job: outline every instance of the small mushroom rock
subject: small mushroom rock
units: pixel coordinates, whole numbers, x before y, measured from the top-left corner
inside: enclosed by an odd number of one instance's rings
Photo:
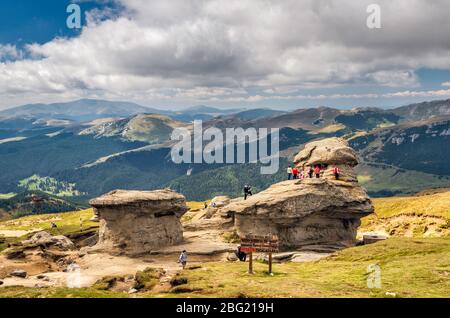
[[[115,254],[137,255],[147,253],[156,248],[180,243],[183,239],[183,235],[180,217],[188,211],[185,197],[171,190],[166,189],[154,191],[134,191],[116,190],[90,201],[100,219],[99,241],[93,249],[100,249]]]

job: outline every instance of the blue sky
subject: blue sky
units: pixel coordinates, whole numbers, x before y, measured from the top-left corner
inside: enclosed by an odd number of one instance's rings
[[[80,31],[66,28],[66,23],[67,15],[66,10],[67,6],[73,2],[68,0],[41,0],[37,1],[27,0],[2,0],[0,14],[0,43],[14,43],[20,45],[36,42],[42,44],[52,40],[58,36],[70,37],[79,35]],[[95,1],[86,1],[79,4],[83,11],[88,11],[97,8],[103,8],[107,6],[111,6],[111,3],[107,4],[103,4]],[[83,23],[85,23],[85,17],[82,15]]]
[[[388,107],[429,100],[450,98],[450,21],[446,15],[450,8],[449,1],[437,0],[431,4],[425,0],[416,0],[412,6],[409,0],[380,0],[382,29],[368,30],[366,6],[372,1],[331,0],[318,3],[308,0],[265,1],[175,0],[119,0],[75,1],[81,6],[83,30],[70,30],[66,25],[68,0],[3,0],[0,6],[0,109],[27,103],[66,101],[81,98],[93,98],[131,101],[154,107],[181,108],[199,104],[224,107],[267,107],[289,109],[301,107],[328,106],[346,108],[369,106]]]

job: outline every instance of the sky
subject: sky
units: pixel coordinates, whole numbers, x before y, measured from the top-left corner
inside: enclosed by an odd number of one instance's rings
[[[228,108],[232,107],[288,109],[323,106],[343,108],[366,107],[392,107],[423,101],[450,98],[450,20],[447,16],[450,11],[450,0],[282,0],[96,0],[2,0],[0,6],[0,109],[26,104],[60,102],[84,98],[131,101],[151,107],[178,109],[200,104]],[[65,10],[73,2],[81,7],[82,29],[69,29],[66,22],[69,15]],[[373,3],[379,4],[381,28],[369,28],[366,21],[371,14],[366,8]]]

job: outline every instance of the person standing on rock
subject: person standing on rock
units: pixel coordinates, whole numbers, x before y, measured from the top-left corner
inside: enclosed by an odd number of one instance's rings
[[[292,178],[293,170],[291,166],[290,166],[287,168],[288,180],[291,180]]]
[[[320,178],[321,170],[320,165],[317,165],[314,170],[314,172],[316,176],[316,178]]]
[[[187,260],[188,258],[187,251],[185,250],[183,250],[179,258],[179,262],[182,266],[182,267],[184,270],[187,264]]]
[[[313,177],[314,171],[312,167],[310,167],[308,173],[310,179],[314,178]]]
[[[339,180],[340,174],[340,169],[338,167],[334,167],[333,172],[334,175],[336,180]]]
[[[251,186],[247,185],[245,185],[244,188],[244,200],[248,200],[247,199],[248,196],[252,196],[253,195],[251,190]]]
[[[298,168],[294,167],[292,171],[293,175],[293,179],[298,179],[299,172]]]
[[[300,173],[300,180],[304,180],[305,178],[305,172],[302,170]]]

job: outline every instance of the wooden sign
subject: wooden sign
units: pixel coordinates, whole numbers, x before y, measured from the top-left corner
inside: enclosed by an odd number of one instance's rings
[[[277,253],[279,250],[279,238],[275,235],[258,236],[249,234],[241,238],[241,251],[249,255],[249,273],[252,274],[253,272],[253,253],[257,252],[264,253],[268,253],[269,257],[269,274],[273,275],[272,274],[272,253]]]
[[[241,249],[255,250],[253,252],[268,253],[277,253],[279,250],[279,240],[276,235],[258,236],[249,234],[241,238]]]
[[[248,254],[257,252],[256,248],[250,247],[241,247],[240,251],[241,250],[244,253]]]

